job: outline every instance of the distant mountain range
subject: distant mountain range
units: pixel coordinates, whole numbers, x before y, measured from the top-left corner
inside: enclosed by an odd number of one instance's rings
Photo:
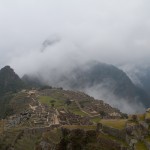
[[[55,87],[62,87],[66,89],[76,90],[83,91],[90,95],[96,97],[94,98],[102,99],[106,100],[107,103],[109,103],[115,107],[119,107],[118,108],[126,102],[129,106],[131,102],[133,106],[134,104],[138,106],[135,107],[139,107],[138,112],[141,108],[142,111],[141,104],[145,107],[150,107],[150,101],[149,99],[150,95],[147,94],[149,85],[147,81],[146,83],[146,78],[142,80],[145,85],[147,85],[145,89],[134,84],[127,75],[126,73],[114,66],[103,63],[95,62],[89,62],[89,63],[76,67],[73,68],[69,71],[65,73],[61,74],[60,75],[57,71],[50,72],[52,71],[46,70],[47,74],[47,79],[43,80],[44,78],[42,73],[37,76],[32,75],[24,75],[21,80],[19,77],[10,66],[6,66],[0,70],[0,100],[2,96],[8,93],[12,92],[13,93],[18,91],[24,88],[40,87],[45,85],[49,85]],[[122,101],[123,103],[119,103]],[[2,104],[2,99],[1,102]],[[4,99],[3,102],[4,104]]]
[[[61,86],[67,89],[79,90],[87,92],[89,94],[91,93],[86,91],[95,90],[96,90],[98,94],[105,90],[106,91],[107,90],[102,98],[106,98],[107,100],[107,95],[112,94],[116,96],[119,103],[119,99],[123,99],[125,101],[129,103],[136,103],[138,106],[138,103],[142,104],[146,107],[150,107],[150,102],[149,97],[146,91],[140,87],[135,85],[127,75],[125,72],[112,65],[96,62],[89,62],[89,63],[74,68],[73,67],[71,71],[61,74],[58,75],[57,72],[51,72],[50,70],[47,76],[46,83],[53,86]],[[40,75],[35,77],[27,75],[23,77],[23,81],[27,83],[27,84],[32,83],[32,85],[36,85],[37,86],[42,85],[43,77],[41,73]],[[57,74],[56,76],[54,75]]]

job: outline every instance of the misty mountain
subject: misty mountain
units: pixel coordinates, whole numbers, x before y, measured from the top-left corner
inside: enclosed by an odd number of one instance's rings
[[[144,74],[140,75],[142,74],[138,74],[138,77],[141,83],[143,88],[149,95],[150,97],[150,67],[148,68],[145,70],[144,69]]]
[[[0,70],[0,119],[2,116],[2,118],[10,114],[12,114],[12,110],[9,104],[10,104],[10,101],[13,97],[15,92],[19,91],[25,87],[25,84],[23,82],[10,66],[6,66]]]
[[[143,89],[135,85],[130,79],[125,72],[112,65],[96,62],[89,62],[89,63],[79,66],[74,67],[74,68],[67,72],[60,74],[56,70],[50,71],[48,71],[48,69],[44,72],[42,73],[47,74],[47,76],[43,75],[42,74],[38,77],[42,79],[40,81],[36,75],[36,81],[32,81],[33,77],[31,79],[32,82],[41,81],[48,83],[52,86],[58,86],[58,87],[62,86],[63,88],[83,91],[99,99],[104,99],[108,103],[118,108],[123,107],[122,105],[128,104],[128,106],[132,105],[133,107],[136,106],[136,110],[138,106],[141,111],[143,106],[146,107],[150,106],[150,103],[148,95]],[[30,78],[28,75],[28,82]],[[133,109],[135,108],[131,108],[131,110]]]
[[[147,93],[150,97],[150,91],[149,93],[150,89],[150,67],[136,66],[135,65],[134,69],[131,70],[131,69],[126,70],[128,74],[136,85],[139,87],[143,88]]]
[[[44,85],[40,79],[39,77],[34,76],[30,76],[26,74],[21,78],[22,80],[26,85],[26,86],[30,88],[35,87],[39,87],[44,86]]]
[[[90,63],[92,64],[88,64],[88,68],[85,69],[79,68],[74,69],[71,73],[72,75],[73,73],[73,77],[71,76],[62,78],[61,81],[66,80],[70,81],[68,83],[69,87],[73,88],[74,89],[84,89],[92,87],[97,87],[99,84],[101,88],[109,89],[113,94],[120,98],[122,98],[130,102],[131,101],[139,101],[145,105],[145,106],[150,104],[149,99],[147,94],[143,89],[136,86],[133,83],[130,79],[126,74],[126,73],[116,67],[115,66],[102,63]]]
[[[6,66],[0,70],[0,95],[3,95],[8,92],[16,92],[20,90],[24,87],[24,83],[23,82],[19,77],[10,66]]]

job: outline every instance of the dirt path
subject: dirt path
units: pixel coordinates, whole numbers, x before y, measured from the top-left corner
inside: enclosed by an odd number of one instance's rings
[[[36,110],[37,106],[33,106],[29,104],[29,106],[34,112]]]
[[[56,114],[55,113],[53,117],[54,123],[53,121],[54,125],[58,125],[59,124],[59,120]]]

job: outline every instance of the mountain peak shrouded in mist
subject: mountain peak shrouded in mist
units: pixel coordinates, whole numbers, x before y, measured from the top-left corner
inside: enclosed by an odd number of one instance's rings
[[[24,87],[24,83],[22,81],[19,77],[10,66],[6,66],[0,70],[0,95],[2,95],[8,92],[15,92],[23,88]]]
[[[57,87],[62,87],[66,89],[77,90],[82,91],[98,99],[103,99],[104,101],[112,106],[122,110],[124,112],[128,113],[139,112],[143,112],[146,108],[150,106],[149,96],[143,89],[135,85],[127,75],[125,72],[112,65],[95,61],[90,62],[86,63],[79,66],[79,65],[73,67],[66,72],[60,72],[58,67],[54,69],[56,70],[50,68],[46,68],[46,67],[41,70],[39,70],[38,75],[36,72],[31,75],[29,74],[24,75],[21,80],[19,77],[10,66],[6,66],[0,70],[0,82],[1,94],[12,91],[13,92],[17,91],[23,88],[25,84],[29,88],[36,87],[40,87],[46,85]]]
[[[23,78],[26,83],[33,83],[37,85],[39,85],[42,83],[52,85],[50,86],[62,87],[66,89],[78,90],[83,91],[92,96],[99,99],[103,99],[103,100],[111,105],[120,109],[124,112],[140,112],[144,110],[144,107],[146,107],[150,106],[150,103],[149,98],[146,92],[141,88],[140,88],[133,84],[133,83],[130,79],[125,72],[112,65],[95,61],[92,61],[87,63],[79,66],[72,67],[69,71],[65,72],[59,72],[59,68],[55,68],[55,70],[48,68],[43,69],[36,74],[36,72],[34,75],[30,76],[31,75],[25,76],[28,78]]]
[[[6,66],[4,67],[0,70],[2,74],[3,71],[3,73],[6,72],[13,73],[14,74],[15,73],[13,69],[9,66]]]

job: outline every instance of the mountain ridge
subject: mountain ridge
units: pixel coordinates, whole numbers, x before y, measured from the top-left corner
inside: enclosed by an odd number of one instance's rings
[[[2,95],[8,92],[17,92],[17,91],[22,89],[24,87],[24,83],[23,82],[20,78],[14,71],[10,66],[6,66],[0,70],[0,95]]]
[[[108,90],[105,95],[110,95],[109,94],[109,92],[116,96],[118,100],[123,98],[126,102],[131,103],[129,102],[139,103],[143,104],[145,108],[146,107],[150,106],[150,102],[148,94],[140,87],[136,86],[123,70],[119,69],[116,67],[112,65],[107,64],[93,61],[94,62],[88,62],[87,64],[75,67],[71,69],[71,71],[58,75],[57,72],[52,71],[54,72],[49,71],[49,73],[47,73],[46,83],[53,86],[63,87],[67,89],[78,90],[80,90],[86,92],[88,88],[90,89],[97,90],[97,92],[101,93],[101,91],[106,90]],[[40,85],[42,81],[42,74],[39,75],[41,76],[36,76],[35,79],[32,76],[28,75],[28,82],[35,82]],[[106,97],[102,97],[103,99],[107,99],[107,96]],[[37,83],[38,79],[40,82]],[[48,69],[45,71],[48,72]],[[54,75],[57,74],[57,76]],[[91,93],[86,93],[89,94]]]

